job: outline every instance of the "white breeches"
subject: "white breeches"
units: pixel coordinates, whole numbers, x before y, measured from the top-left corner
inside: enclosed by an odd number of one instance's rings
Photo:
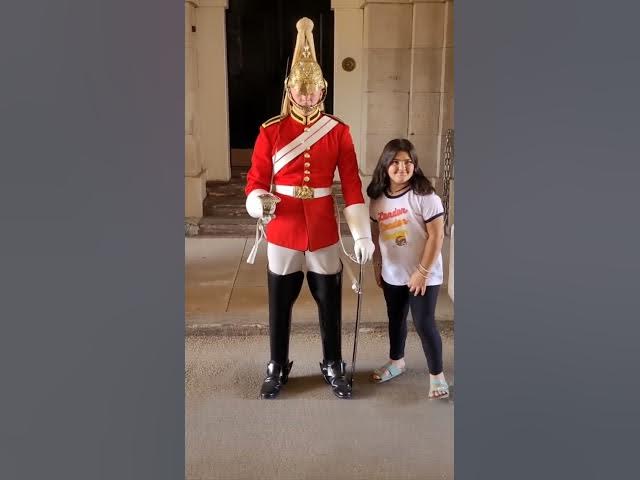
[[[267,250],[268,268],[273,274],[284,275],[304,270],[302,269],[306,262],[307,271],[328,275],[338,273],[341,269],[341,263],[339,255],[339,242],[327,247],[312,252],[308,251],[304,252],[275,245],[271,243],[267,243]]]

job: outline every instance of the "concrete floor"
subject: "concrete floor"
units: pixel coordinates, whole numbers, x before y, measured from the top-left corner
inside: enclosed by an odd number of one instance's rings
[[[410,480],[453,479],[453,410],[454,388],[449,400],[431,401],[427,399],[428,385],[425,360],[416,333],[410,333],[406,350],[407,372],[393,381],[378,385],[368,382],[370,371],[385,361],[388,351],[387,335],[372,332],[359,334],[357,369],[353,400],[338,400],[320,376],[318,364],[321,354],[319,335],[292,334],[290,356],[294,364],[289,382],[275,401],[256,400],[268,357],[268,336],[187,336],[186,341],[185,413],[186,475],[187,480],[205,479],[324,480],[368,479]],[[445,373],[450,384],[454,381],[453,361],[454,349],[452,336],[446,333],[443,337]],[[353,335],[344,335],[343,356],[350,361]]]
[[[185,239],[185,316],[187,333],[242,334],[268,327],[266,282],[267,278],[266,243],[261,244],[254,264],[247,264],[246,260],[253,244],[253,238],[242,237],[232,238],[197,237]],[[363,296],[361,322],[363,328],[386,329],[387,321],[385,304],[381,289],[375,284],[371,262],[364,267]],[[317,308],[305,281],[302,290],[293,310],[293,332],[318,331]],[[345,272],[343,276],[343,324],[347,330],[352,330],[349,325],[354,323],[357,297],[351,289],[350,276]],[[453,304],[447,293],[447,289],[443,286],[440,291],[436,312],[436,318],[441,328],[453,328]],[[353,240],[348,236],[344,240],[347,251],[352,251]],[[357,275],[357,265],[349,261],[353,275]]]

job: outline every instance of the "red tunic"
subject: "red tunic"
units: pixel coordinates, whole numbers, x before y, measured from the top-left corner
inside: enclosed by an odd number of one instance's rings
[[[295,158],[277,172],[273,178],[273,185],[279,185],[321,187],[332,187],[336,167],[338,168],[345,205],[364,203],[353,142],[347,125],[340,121],[332,130],[311,146],[308,151]],[[339,240],[333,198],[330,194],[324,197],[304,200],[276,193],[282,200],[277,205],[274,219],[267,224],[266,232],[268,242],[284,247],[301,251],[314,251],[334,244]],[[273,162],[272,157],[279,149],[287,145],[304,131],[305,126],[288,116],[279,120],[266,122],[261,127],[253,152],[251,166],[247,176],[246,195],[256,189],[270,190]]]

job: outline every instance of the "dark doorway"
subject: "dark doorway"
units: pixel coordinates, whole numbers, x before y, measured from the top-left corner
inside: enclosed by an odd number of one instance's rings
[[[314,39],[317,57],[329,86],[325,107],[328,113],[333,113],[332,85],[333,81],[333,39],[334,21],[329,0],[230,0],[226,16],[229,108],[230,146],[232,150],[232,166],[246,164],[246,155],[234,154],[234,150],[239,151],[253,148],[260,124],[280,112],[286,66],[292,55],[297,32],[295,26],[298,19],[304,16],[309,17],[314,23]]]

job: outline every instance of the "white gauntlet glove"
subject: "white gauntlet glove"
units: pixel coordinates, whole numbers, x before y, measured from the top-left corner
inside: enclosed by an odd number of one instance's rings
[[[275,217],[275,211],[277,203],[280,202],[280,198],[262,189],[257,189],[252,191],[251,191],[247,197],[246,204],[246,209],[250,216],[254,218],[258,218],[262,219],[262,223],[265,225]]]
[[[361,263],[365,263],[371,259],[373,255],[375,248],[374,244],[370,238],[360,238],[355,241],[354,246],[354,252],[358,261]]]
[[[372,241],[371,229],[368,208],[363,202],[362,204],[354,204],[347,207],[343,210],[345,218],[355,242],[354,243],[354,253],[359,263],[365,263],[372,258],[375,247]]]

